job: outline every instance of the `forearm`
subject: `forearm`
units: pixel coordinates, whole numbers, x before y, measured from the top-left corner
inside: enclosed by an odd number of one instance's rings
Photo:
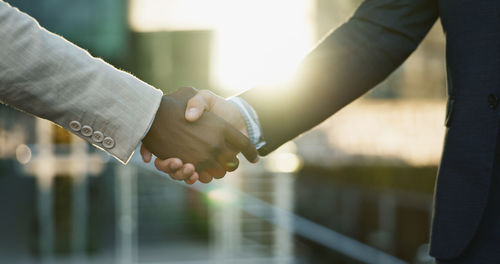
[[[376,9],[376,7],[362,6],[353,18],[326,37],[303,61],[300,66],[296,77],[282,89],[278,87],[258,87],[246,92],[241,96],[257,111],[263,131],[264,138],[268,144],[259,152],[264,155],[297,136],[315,126],[375,86],[383,80],[403,62],[414,50],[435,21],[437,13],[433,6],[429,7],[428,12],[424,12],[426,16],[419,17],[413,22],[401,28],[399,24],[395,22],[395,27],[389,28],[390,23],[385,24],[383,20],[370,13],[366,14],[365,9]],[[280,90],[280,94],[272,94],[272,90]],[[414,23],[419,25],[413,28]],[[366,1],[377,3],[377,1]]]
[[[93,57],[85,51],[58,36],[47,31],[39,26],[37,22],[27,15],[0,1],[0,72],[0,101],[29,113],[52,121],[71,131],[93,144],[104,149],[125,163],[144,135],[158,107],[162,93],[127,73],[118,70],[101,60]],[[82,126],[87,125],[94,131],[99,131],[114,140],[114,147],[108,147],[88,136],[82,134],[81,130],[75,130],[70,127],[71,121],[78,121]]]

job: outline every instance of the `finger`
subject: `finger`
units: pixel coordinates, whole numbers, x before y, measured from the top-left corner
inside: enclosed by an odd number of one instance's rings
[[[213,178],[208,172],[204,171],[199,173],[199,181],[203,183],[208,183],[212,181],[213,179]]]
[[[226,173],[226,171],[222,166],[217,163],[214,163],[209,167],[205,169],[205,173],[206,171],[211,177],[216,179],[220,179],[224,177]]]
[[[208,105],[204,98],[198,93],[198,94],[190,99],[187,104],[185,115],[186,120],[190,122],[193,122],[199,119],[202,115],[205,110],[208,110]]]
[[[231,151],[227,151],[217,156],[217,161],[222,168],[226,171],[231,172],[237,169],[239,165],[239,161],[237,157],[236,156],[237,153]]]
[[[228,125],[225,130],[225,137],[227,142],[238,150],[242,152],[242,153],[249,162],[256,163],[258,160],[258,153],[255,147],[248,138],[232,126]]]
[[[185,180],[192,176],[195,172],[195,166],[189,163],[187,164],[185,164],[182,168],[177,170],[174,174],[174,179],[179,180]]]
[[[197,180],[198,182],[199,176],[197,172],[196,171],[193,175],[184,181],[188,184],[191,185],[195,183]]]
[[[145,163],[149,163],[151,161],[152,157],[152,153],[147,149],[146,148],[143,144],[141,144],[140,153],[142,158]]]
[[[195,121],[200,118],[204,111],[211,111],[216,100],[219,97],[210,91],[206,90],[201,90],[194,96],[189,100],[186,109],[186,119],[191,122]]]
[[[228,172],[222,169],[218,169],[220,170],[210,170],[208,171],[212,176],[214,179],[222,179],[226,174]]]
[[[183,164],[181,160],[177,158],[171,158],[164,160],[162,160],[158,158],[156,158],[154,164],[157,169],[166,173],[171,174],[175,173],[178,170],[182,168]]]

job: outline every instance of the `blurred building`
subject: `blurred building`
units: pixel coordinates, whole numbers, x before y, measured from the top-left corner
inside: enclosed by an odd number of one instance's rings
[[[15,263],[113,263],[363,263],[370,256],[377,263],[427,263],[431,261],[426,250],[429,229],[433,188],[443,137],[445,83],[444,66],[444,37],[438,23],[414,54],[390,77],[371,92],[312,131],[284,147],[254,167],[243,163],[241,169],[218,182],[192,188],[168,180],[135,158],[126,168],[60,128],[4,106],[0,110],[0,193],[2,204],[0,223],[0,262]],[[260,83],[281,81],[292,73],[295,65],[324,34],[346,21],[361,1],[343,0],[256,0],[250,1],[204,0],[6,0],[11,4],[32,15],[45,27],[63,36],[118,67],[128,71],[165,92],[175,91],[179,86],[192,86],[230,95]]]

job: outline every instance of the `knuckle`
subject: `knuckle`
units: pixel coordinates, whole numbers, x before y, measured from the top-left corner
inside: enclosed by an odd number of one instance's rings
[[[174,172],[167,167],[162,167],[157,169],[163,172],[168,174],[172,174]]]
[[[212,177],[209,176],[207,177],[200,178],[200,181],[203,183],[210,183],[212,181]]]
[[[178,172],[174,173],[174,178],[177,180],[184,180],[185,177],[184,176],[181,172],[177,171]]]
[[[156,168],[157,169],[161,171],[164,171],[162,166],[161,165],[159,161],[159,159],[156,159],[154,163],[154,165]]]
[[[210,170],[210,175],[214,178],[219,179],[225,176],[226,172],[226,170],[222,167],[216,167],[218,168],[214,168]]]
[[[222,171],[215,173],[214,178],[219,179],[223,178],[225,176],[226,172],[225,171]]]
[[[171,171],[170,167],[171,169],[171,164],[173,164],[169,161],[164,161],[159,163],[159,167],[160,167],[162,171],[166,172],[170,172]]]
[[[215,95],[212,91],[208,90],[201,90],[199,93],[200,96],[205,99],[209,99],[215,97]]]
[[[195,107],[199,105],[201,103],[199,99],[195,97],[194,97],[190,99],[189,99],[187,104],[189,108],[190,107]]]
[[[207,104],[203,98],[204,97],[194,96],[196,97],[192,97],[188,102],[188,105],[191,107],[197,107],[206,108],[207,106]]]
[[[186,174],[193,174],[195,170],[195,169],[194,165],[190,164],[186,164],[184,168],[184,171],[185,169],[188,173]]]

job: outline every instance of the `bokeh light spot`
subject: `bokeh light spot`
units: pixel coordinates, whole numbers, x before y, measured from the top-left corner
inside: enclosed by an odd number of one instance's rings
[[[26,164],[31,160],[32,154],[31,150],[28,146],[24,144],[19,144],[21,145],[18,145],[15,152],[16,152],[16,158],[18,162],[22,164]]]
[[[230,190],[226,188],[217,188],[208,192],[207,195],[208,199],[218,205],[223,205],[232,204],[236,202],[237,198],[235,193]]]

